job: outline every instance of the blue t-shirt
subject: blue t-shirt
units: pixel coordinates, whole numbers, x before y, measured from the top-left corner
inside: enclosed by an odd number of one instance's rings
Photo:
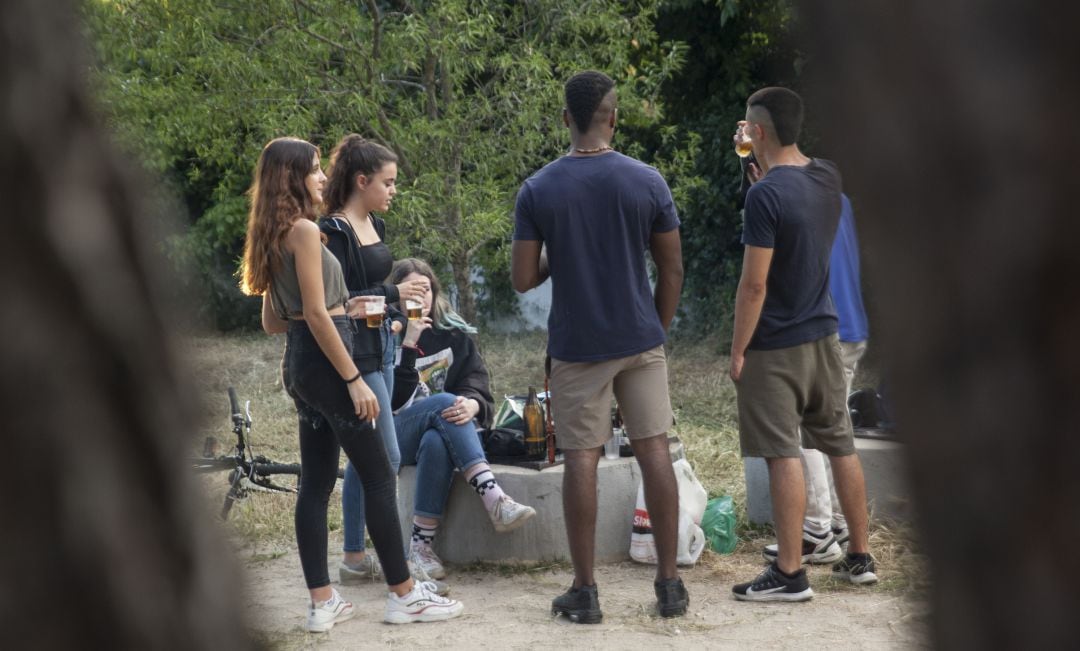
[[[785,348],[813,341],[837,332],[837,315],[829,294],[829,262],[841,208],[841,180],[836,165],[824,159],[813,159],[805,166],[775,166],[747,191],[742,242],[747,245],[774,249],[766,284],[766,297],[759,322],[749,345],[749,349],[762,350]]]
[[[842,205],[837,232],[831,254],[829,278],[830,293],[839,319],[839,341],[854,343],[862,342],[868,340],[868,324],[861,293],[859,249],[850,201],[847,196],[841,194]]]
[[[651,235],[675,229],[680,225],[668,184],[654,168],[616,152],[586,157],[567,156],[554,160],[524,182],[516,198],[514,240],[545,241],[552,283],[552,300],[548,323],[549,332],[548,353],[555,359],[574,362],[613,359],[638,354],[663,344],[666,338],[654,304],[645,258]]]

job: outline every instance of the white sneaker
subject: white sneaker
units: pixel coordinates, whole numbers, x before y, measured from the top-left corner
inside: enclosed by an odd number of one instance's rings
[[[325,632],[330,630],[335,624],[352,618],[355,613],[352,603],[343,600],[335,588],[330,599],[318,604],[312,603],[309,609],[306,626],[307,630],[311,632]]]
[[[831,531],[821,536],[812,533],[804,529],[801,550],[802,556],[800,561],[804,564],[830,564],[838,561],[845,555]],[[768,562],[775,562],[778,557],[778,545],[774,543],[766,546],[763,551],[763,555]]]
[[[501,533],[511,531],[518,528],[535,515],[535,509],[518,503],[504,493],[493,506],[489,515],[496,531]]]
[[[431,591],[439,596],[445,597],[450,591],[449,587],[445,582],[439,581],[433,578],[421,567],[412,560],[408,560],[407,563],[411,575],[414,580],[419,583],[426,583]]]
[[[374,582],[381,580],[382,568],[377,558],[373,553],[369,552],[357,565],[351,566],[344,563],[339,564],[339,579],[341,584],[357,584]]]
[[[416,544],[410,545],[409,560],[418,568],[422,570],[433,579],[443,579],[446,575],[446,571],[438,557],[433,550],[431,545],[427,544]]]
[[[428,622],[445,620],[457,617],[463,612],[463,605],[459,601],[438,596],[430,588],[430,584],[425,582],[416,582],[412,591],[403,596],[399,597],[391,591],[388,595],[384,621],[393,624],[405,624],[415,622]]]

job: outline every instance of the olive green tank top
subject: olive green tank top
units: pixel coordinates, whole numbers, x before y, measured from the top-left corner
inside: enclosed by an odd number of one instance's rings
[[[272,275],[270,287],[271,300],[274,311],[281,319],[303,315],[303,305],[293,253],[286,251],[283,256],[281,269]],[[348,293],[339,261],[335,257],[323,244],[321,250],[322,273],[326,306],[328,310],[343,304],[348,298]]]

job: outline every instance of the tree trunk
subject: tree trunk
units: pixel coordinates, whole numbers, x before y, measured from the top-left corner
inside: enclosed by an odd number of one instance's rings
[[[0,494],[4,534],[0,536],[0,647],[44,649],[93,648],[197,649],[250,647],[240,615],[241,591],[231,552],[200,507],[197,489],[181,461],[194,429],[193,394],[179,372],[163,297],[174,295],[167,262],[149,231],[162,219],[145,205],[146,187],[111,150],[83,86],[87,68],[71,3],[54,0],[9,0],[0,6],[0,194],[3,198],[4,232],[0,240],[0,324],[0,412],[4,417],[4,490]]]
[[[462,317],[471,324],[476,324],[477,311],[475,295],[471,280],[471,257],[466,250],[453,253],[451,262],[454,281],[457,289],[457,308]]]
[[[471,256],[468,249],[468,244],[461,235],[463,220],[460,198],[457,196],[461,181],[462,167],[463,143],[457,142],[452,145],[449,171],[446,182],[446,193],[449,203],[447,209],[447,231],[450,235],[450,259],[454,283],[457,290],[457,310],[468,323],[476,323],[476,302],[471,279]]]
[[[1080,42],[1073,33],[1080,20],[1080,6],[1062,3],[1049,10],[1014,0],[992,4],[963,0],[947,3],[918,0],[904,3],[803,3],[820,97],[809,108],[825,125],[824,143],[832,143],[855,205],[868,262],[881,311],[871,343],[884,351],[885,371],[895,382],[895,403],[909,455],[911,487],[918,513],[922,547],[932,563],[933,638],[940,648],[1075,648],[1080,635],[1073,622],[1080,611],[1080,565],[1071,561],[1071,547],[1080,539],[1080,432],[1076,422],[1080,396],[1080,221],[1076,216],[1076,162],[1080,92],[1075,81]]]

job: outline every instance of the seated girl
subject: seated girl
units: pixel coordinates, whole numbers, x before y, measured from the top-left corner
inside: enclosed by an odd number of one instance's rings
[[[494,405],[489,386],[489,375],[472,335],[476,332],[452,308],[441,292],[438,280],[428,264],[414,257],[395,262],[388,282],[395,284],[421,281],[427,289],[420,301],[422,317],[408,321],[395,374],[392,404],[395,410],[394,421],[403,465],[417,465],[413,524],[409,558],[435,579],[445,578],[445,569],[432,548],[432,542],[444,513],[454,471],[458,469],[480,497],[496,531],[505,532],[518,528],[536,514],[534,508],[517,503],[502,491],[486,460],[476,428],[490,426],[493,417]]]

